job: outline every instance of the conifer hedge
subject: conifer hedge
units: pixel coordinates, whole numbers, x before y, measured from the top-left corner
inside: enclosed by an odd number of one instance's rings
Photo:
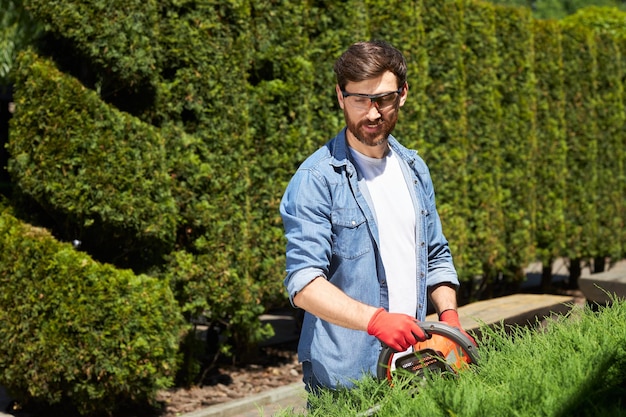
[[[535,63],[534,70],[536,77],[536,101],[537,105],[536,118],[537,141],[540,150],[536,155],[536,164],[535,175],[537,179],[536,202],[537,211],[535,239],[538,257],[544,266],[550,269],[554,259],[562,254],[565,244],[565,228],[564,211],[567,168],[566,164],[567,150],[565,138],[565,104],[563,74],[562,41],[560,28],[558,22],[547,20],[535,20],[534,25]]]
[[[168,282],[95,262],[86,254],[76,251],[71,244],[58,242],[47,230],[20,222],[8,209],[1,209],[0,216],[0,278],[1,285],[0,300],[0,384],[9,390],[9,395],[23,405],[32,402],[56,405],[67,411],[77,410],[82,416],[102,412],[112,413],[126,406],[155,404],[157,391],[172,385],[177,367],[177,351],[184,324],[178,306],[171,293]]]
[[[563,38],[564,81],[566,106],[565,110],[567,150],[567,178],[565,214],[566,226],[566,253],[570,259],[579,259],[585,256],[596,256],[597,254],[593,245],[597,230],[598,209],[597,176],[597,147],[598,133],[596,109],[597,98],[596,79],[597,75],[596,44],[594,34],[582,26],[568,25],[562,28]]]
[[[503,190],[500,186],[502,179],[502,173],[498,168],[503,164],[499,151],[501,146],[500,127],[502,116],[499,91],[498,70],[501,64],[497,53],[496,14],[494,6],[488,3],[468,1],[465,7],[464,19],[465,23],[465,36],[463,60],[465,64],[466,82],[467,135],[468,157],[467,163],[468,171],[469,234],[470,248],[481,248],[473,251],[474,270],[484,273],[483,286],[492,284],[496,275],[505,267],[505,246],[503,200]]]
[[[463,17],[464,2],[460,0],[448,0],[442,1],[424,0],[422,14],[425,36],[424,46],[428,57],[426,77],[425,117],[423,121],[423,142],[419,148],[430,169],[437,195],[438,209],[457,267],[467,273],[478,273],[469,239],[469,225],[468,167],[467,124],[465,78],[465,72],[462,54],[465,31]]]
[[[626,140],[624,118],[626,98],[624,91],[624,83],[626,72],[626,15],[615,8],[607,7],[588,7],[580,10],[562,21],[566,25],[577,25],[587,28],[593,32],[598,40],[598,89],[599,98],[597,105],[600,139],[598,161],[602,171],[599,192],[604,196],[602,206],[607,205],[607,214],[600,217],[600,229],[599,237],[603,240],[600,254],[613,253],[612,258],[620,259],[626,252],[625,242],[626,204],[622,197],[626,191],[625,152]],[[620,255],[614,255],[619,250]]]
[[[520,269],[533,259],[534,254],[535,190],[536,184],[534,159],[537,151],[535,119],[535,75],[533,71],[534,59],[534,50],[531,15],[529,9],[521,8],[496,7],[496,32],[500,62],[498,77],[500,88],[500,103],[502,114],[501,128],[499,132],[501,140],[501,155],[502,165],[498,168],[502,173],[503,203],[504,215],[506,219],[504,232],[507,251],[506,262],[509,270],[520,278],[524,275]]]
[[[21,55],[18,69],[13,73],[19,88],[16,100],[17,111],[12,122],[11,139],[8,149],[12,157],[8,169],[19,192],[37,202],[45,215],[56,219],[53,228],[58,237],[67,241],[80,240],[86,250],[100,253],[103,259],[122,265],[130,264],[130,258],[151,259],[151,253],[166,253],[173,248],[177,211],[171,188],[172,181],[168,171],[164,139],[156,128],[103,103],[95,92],[86,88],[76,80],[65,75],[50,61],[30,51]]]
[[[595,238],[594,246],[598,256],[608,256],[613,259],[619,259],[622,252],[622,242],[616,234],[624,225],[621,215],[624,205],[623,182],[623,175],[615,175],[615,171],[624,173],[624,141],[620,134],[626,121],[624,110],[624,89],[621,81],[626,73],[622,67],[623,62],[619,48],[615,38],[607,34],[597,34],[596,39],[596,45],[598,73],[596,81],[597,89],[597,103],[596,110],[598,131],[597,136],[597,142],[598,152],[596,160],[598,182],[595,192],[599,195],[595,207],[602,207],[598,211],[598,229]]]

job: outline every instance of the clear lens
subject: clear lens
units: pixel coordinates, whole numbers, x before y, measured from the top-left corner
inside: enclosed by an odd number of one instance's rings
[[[398,97],[398,92],[391,92],[387,94],[379,97],[372,97],[356,95],[350,95],[345,98],[349,105],[355,108],[362,110],[369,110],[372,104],[372,103],[376,103],[377,108],[380,110],[384,110],[394,106]]]

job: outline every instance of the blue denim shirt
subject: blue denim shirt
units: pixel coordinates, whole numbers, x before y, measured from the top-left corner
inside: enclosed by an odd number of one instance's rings
[[[353,298],[369,305],[388,309],[388,288],[379,250],[378,230],[366,188],[359,184],[360,177],[350,156],[344,129],[304,162],[293,176],[281,201],[280,210],[287,240],[286,260],[287,274],[284,282],[293,305],[293,297],[315,278],[322,276]],[[322,320],[307,312],[304,318],[298,349],[299,360],[303,363],[305,384],[321,385],[329,388],[350,387],[366,373],[375,374],[381,343],[366,332],[344,328]],[[416,210],[416,272],[418,309],[414,316],[423,322],[427,309],[428,287],[440,283],[458,284],[458,279],[435,205],[435,196],[429,170],[417,153],[404,147],[394,138],[389,136],[389,145],[399,158]]]

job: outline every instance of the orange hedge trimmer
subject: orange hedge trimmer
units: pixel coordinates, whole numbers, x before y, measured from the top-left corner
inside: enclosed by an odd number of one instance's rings
[[[391,382],[395,373],[399,371],[422,376],[427,372],[451,373],[456,375],[459,371],[468,368],[470,364],[477,364],[479,360],[477,348],[468,337],[458,329],[441,322],[419,322],[418,324],[430,338],[424,341],[416,343],[413,347],[412,352],[397,353],[389,347],[383,347],[380,354],[377,369],[377,378],[386,379]]]

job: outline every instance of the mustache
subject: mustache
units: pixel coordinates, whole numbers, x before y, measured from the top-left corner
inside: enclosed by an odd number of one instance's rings
[[[387,123],[386,119],[385,121],[382,117],[374,121],[364,120],[360,122],[359,121],[359,126],[378,126],[383,125]]]

